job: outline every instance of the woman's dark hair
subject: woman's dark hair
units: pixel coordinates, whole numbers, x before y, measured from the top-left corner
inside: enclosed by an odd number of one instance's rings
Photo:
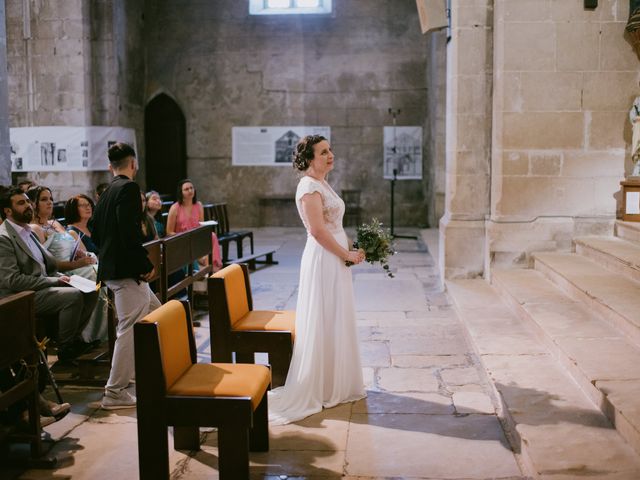
[[[29,199],[34,205],[33,209],[34,211],[34,217],[40,218],[38,214],[38,203],[42,192],[46,190],[52,195],[52,192],[50,188],[45,186],[34,186],[30,188],[26,193]],[[43,220],[49,220],[48,218]]]
[[[178,182],[177,190],[176,195],[177,202],[182,205],[183,201],[182,188],[185,183],[190,183],[193,185],[194,189],[194,194],[193,199],[192,201],[194,205],[197,203],[197,190],[196,192],[195,184],[189,179],[183,179]]]
[[[92,199],[86,195],[80,194],[70,198],[65,204],[64,210],[65,220],[67,224],[77,223],[80,219],[78,208],[79,200],[84,199],[88,201],[93,211],[95,207],[95,205]]]
[[[293,167],[300,171],[306,171],[309,167],[311,161],[314,157],[314,146],[318,143],[324,140],[328,140],[324,136],[320,135],[309,135],[302,138],[297,144],[293,153]]]

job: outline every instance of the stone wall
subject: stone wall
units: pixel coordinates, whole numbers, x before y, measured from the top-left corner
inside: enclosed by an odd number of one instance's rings
[[[141,47],[143,32],[142,25],[143,1],[107,0],[27,0],[6,0],[7,30],[7,57],[9,76],[9,123],[11,127],[32,126],[57,126],[116,125],[135,128],[140,144],[143,122],[143,112],[144,59]],[[76,193],[91,193],[96,184],[110,178],[109,172],[30,172],[24,175],[52,188],[55,199],[64,199]],[[25,31],[22,24],[26,14],[30,18],[29,29]]]
[[[495,11],[492,176],[491,217],[487,225],[487,244],[489,261],[498,266],[528,266],[532,250],[570,250],[572,237],[581,234],[610,232],[616,212],[616,196],[625,172],[625,160],[631,139],[628,111],[638,93],[638,59],[623,34],[630,3],[626,0],[600,0],[597,10],[584,10],[583,0],[495,0]]]
[[[627,111],[638,93],[638,59],[623,34],[629,6],[628,0],[600,0],[597,10],[585,10],[583,0],[452,0],[453,18],[452,41],[448,48],[447,105],[447,188],[446,211],[441,223],[441,266],[445,277],[489,276],[492,267],[522,267],[530,265],[531,252],[545,250],[570,250],[572,238],[579,235],[609,233],[616,214],[619,182],[630,171],[629,150],[631,134]]]
[[[331,127],[331,141],[337,160],[330,181],[336,190],[359,188],[366,218],[376,216],[387,222],[389,217],[389,182],[382,179],[382,127],[393,123],[388,108],[401,109],[397,125],[425,125],[427,98],[427,39],[421,33],[414,0],[342,0],[334,2],[334,13],[329,16],[249,16],[247,2],[233,0],[205,1],[177,2],[165,0],[147,3],[147,101],[160,91],[169,93],[183,109],[187,124],[188,174],[195,179],[202,200],[228,202],[233,224],[256,225],[260,223],[258,197],[294,195],[297,178],[288,167],[231,167],[231,130],[232,126],[289,125],[326,125]],[[396,190],[396,225],[427,225],[427,197],[426,186],[428,172],[425,164],[425,181],[399,181]]]

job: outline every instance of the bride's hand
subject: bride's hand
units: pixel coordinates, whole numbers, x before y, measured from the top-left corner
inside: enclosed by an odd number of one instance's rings
[[[361,263],[364,259],[364,251],[360,250],[356,250],[358,251],[349,251],[347,257],[344,261],[350,262],[353,264],[357,264]]]

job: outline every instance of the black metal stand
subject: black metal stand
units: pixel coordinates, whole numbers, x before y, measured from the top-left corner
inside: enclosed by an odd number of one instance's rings
[[[390,233],[393,238],[413,239],[417,240],[417,236],[407,235],[400,235],[394,233],[394,203],[395,187],[395,183],[397,179],[397,169],[393,169],[393,177],[390,181],[391,192],[390,193]]]

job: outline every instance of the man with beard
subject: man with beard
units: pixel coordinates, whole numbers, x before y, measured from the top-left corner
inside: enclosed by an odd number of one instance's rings
[[[68,286],[69,277],[57,274],[57,262],[39,242],[29,226],[33,216],[33,208],[26,195],[19,187],[11,187],[0,195],[0,215],[4,221],[0,226],[0,297],[28,290],[35,290],[35,305],[36,315],[58,315],[59,322],[58,339],[58,358],[63,361],[73,359],[87,350],[87,345],[80,338],[80,333],[87,322],[96,304],[97,292],[83,293],[76,289]]]

